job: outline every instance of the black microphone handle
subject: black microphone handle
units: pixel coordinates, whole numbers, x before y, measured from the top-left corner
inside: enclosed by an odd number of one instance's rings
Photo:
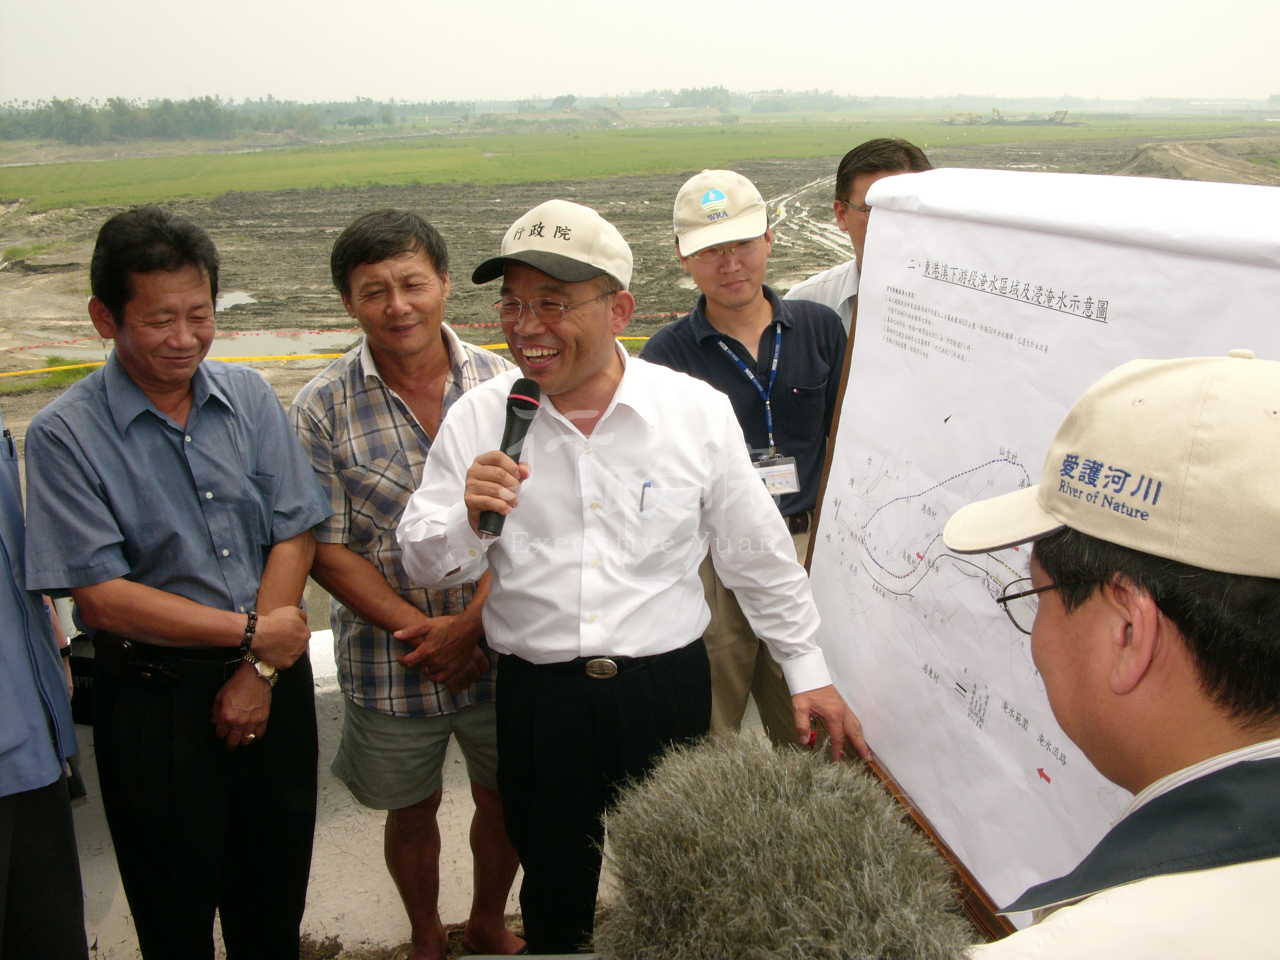
[[[522,451],[523,443],[537,408],[527,410],[512,408],[508,412],[503,434],[499,449],[518,463]],[[505,519],[505,515],[492,511],[482,511],[478,521],[478,528],[481,534],[496,538],[501,535]]]

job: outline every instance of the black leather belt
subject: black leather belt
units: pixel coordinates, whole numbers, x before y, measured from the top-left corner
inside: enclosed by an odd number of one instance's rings
[[[789,532],[794,535],[802,534],[806,532],[810,529],[811,521],[813,516],[812,511],[807,511],[802,513],[789,516],[784,518],[787,524]]]
[[[575,676],[585,676],[594,679],[605,680],[621,674],[643,668],[658,661],[684,652],[690,645],[656,655],[640,657],[611,656],[607,657],[583,657],[572,660],[553,663],[539,664],[523,661],[528,666],[538,671]]]
[[[238,648],[215,647],[211,648],[175,647],[161,647],[136,641],[104,631],[98,631],[94,638],[95,657],[108,675],[117,678],[133,678],[149,684],[172,687],[184,672],[206,673],[219,670],[224,679],[229,679],[243,660]]]

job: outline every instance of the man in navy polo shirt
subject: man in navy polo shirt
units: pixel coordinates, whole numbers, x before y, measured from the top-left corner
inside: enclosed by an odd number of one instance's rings
[[[772,493],[792,535],[797,556],[803,561],[817,499],[847,338],[838,315],[828,307],[806,301],[783,301],[763,282],[773,240],[763,197],[749,180],[733,171],[706,170],[687,181],[676,197],[674,216],[677,256],[702,293],[693,311],[658,332],[646,345],[640,356],[706,381],[729,397],[761,478]],[[723,585],[708,557],[700,570],[712,619],[704,635],[711,664],[713,690],[712,733],[739,729],[749,694],[754,697],[767,733],[776,745],[796,743],[796,722],[782,670],[752,631],[732,592]]]

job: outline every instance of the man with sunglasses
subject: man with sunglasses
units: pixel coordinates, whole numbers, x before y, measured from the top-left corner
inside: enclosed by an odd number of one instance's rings
[[[1280,885],[1280,583],[1280,507],[1273,493],[1280,454],[1280,363],[1255,359],[1251,350],[1232,350],[1230,357],[1128,362],[1094,384],[1074,406],[1052,442],[1040,485],[966,507],[951,517],[943,536],[950,551],[980,554],[1034,541],[1029,580],[1011,584],[1000,601],[1018,628],[1031,634],[1032,655],[1057,722],[1103,775],[1135,795],[1117,823],[1072,873],[1027,889],[1005,912],[1035,911],[1039,922],[998,943],[972,949],[973,960],[1098,957],[1155,958],[1272,958],[1280,933],[1274,902]],[[1080,469],[1085,458],[1105,467],[1098,479]]]
[[[856,302],[870,208],[866,203],[867,192],[875,182],[889,176],[932,169],[932,165],[920,148],[902,139],[879,138],[860,144],[842,158],[836,174],[833,206],[836,223],[841,231],[847,234],[854,248],[855,258],[803,281],[787,291],[785,299],[814,301],[829,306],[839,314],[846,333],[850,330]]]
[[[847,339],[837,316],[828,307],[808,302],[783,302],[764,282],[773,239],[763,198],[752,182],[734,171],[706,170],[687,181],[676,196],[674,219],[677,257],[702,292],[693,311],[654,334],[640,356],[705,381],[729,397],[757,469],[787,525],[798,558],[805,558]],[[709,556],[700,568],[712,620],[704,635],[711,663],[713,691],[712,733],[738,731],[750,697],[754,699],[764,727],[774,745],[796,745],[794,709],[782,669],[756,634]]]
[[[522,215],[506,232],[499,255],[476,268],[473,283],[503,280],[496,306],[512,356],[542,394],[517,463],[498,449],[516,371],[496,377],[459,398],[443,423],[397,533],[407,571],[421,583],[446,586],[492,572],[492,585],[482,614],[487,641],[498,654],[498,777],[507,829],[525,872],[520,898],[530,953],[571,953],[591,941],[604,830],[601,818],[622,783],[646,773],[662,749],[706,734],[711,710],[709,665],[701,636],[709,617],[697,571],[711,537],[726,543],[717,562],[757,630],[778,653],[793,691],[795,724],[807,735],[810,715],[823,718],[838,756],[847,742],[867,756],[858,722],[835,690],[815,641],[818,619],[804,570],[796,561],[783,522],[753,469],[729,401],[704,383],[628,355],[618,340],[634,310],[631,251],[616,228],[588,207],[553,199]],[[485,510],[504,516],[500,535],[482,539],[478,519]]]

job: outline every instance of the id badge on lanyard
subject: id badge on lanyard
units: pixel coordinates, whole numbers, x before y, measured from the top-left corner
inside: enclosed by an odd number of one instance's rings
[[[775,497],[800,491],[795,458],[778,455],[774,440],[771,404],[771,394],[775,381],[780,357],[782,325],[779,321],[775,326],[775,339],[768,390],[764,388],[751,368],[729,348],[722,338],[717,339],[718,344],[735,363],[755,388],[764,402],[765,406],[768,447],[767,453],[753,463],[769,494]]]
[[[800,489],[795,458],[776,456],[756,460],[754,466],[770,495],[777,496],[789,493],[798,493]]]

